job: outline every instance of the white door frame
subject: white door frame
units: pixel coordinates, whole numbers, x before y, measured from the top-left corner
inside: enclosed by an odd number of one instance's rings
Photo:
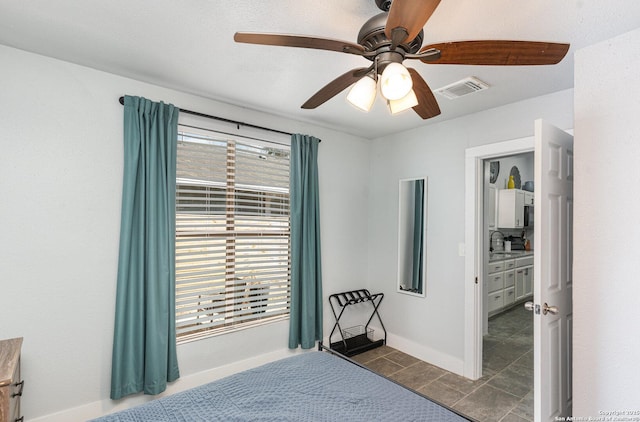
[[[534,136],[469,148],[465,152],[465,305],[464,328],[464,359],[463,376],[475,380],[482,376],[483,307],[482,305],[483,291],[484,248],[479,246],[485,244],[484,204],[482,200],[484,193],[484,160],[499,157],[534,151],[535,143]]]

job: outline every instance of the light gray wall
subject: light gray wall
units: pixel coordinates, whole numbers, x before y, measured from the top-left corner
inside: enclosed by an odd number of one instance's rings
[[[311,134],[322,139],[319,155],[322,233],[322,256],[325,294],[364,287],[367,262],[367,220],[369,141],[350,135],[220,103],[9,48],[0,45],[0,145],[0,308],[3,312],[0,338],[24,337],[22,363],[26,386],[21,408],[28,421],[41,416],[48,421],[85,420],[115,408],[109,397],[110,371],[123,164],[121,94],[131,94],[172,103],[185,108],[278,129]],[[178,355],[182,376],[168,391],[183,389],[228,372],[287,354],[288,322],[281,322],[178,346]],[[144,399],[128,399],[115,404],[123,408]],[[326,307],[325,330],[331,329],[330,310]],[[77,408],[56,416],[52,413]]]
[[[640,28],[609,40],[578,51],[575,56],[575,108],[574,265],[574,334],[573,338],[574,374],[574,415],[587,417],[618,416],[611,419],[638,418],[638,413],[614,415],[599,412],[640,411],[640,397],[638,385],[640,370],[638,355],[640,348],[640,308],[638,304],[640,293],[638,247],[640,228],[638,221],[640,170],[638,163],[640,155],[640,84],[637,79],[640,62]]]
[[[374,140],[372,145],[370,175],[369,238],[369,289],[386,293],[385,300],[381,308],[387,329],[391,334],[389,344],[454,372],[461,373],[464,350],[464,258],[459,255],[459,245],[464,242],[464,205],[465,191],[464,176],[465,148],[496,142],[533,136],[533,120],[543,118],[563,129],[570,129],[573,124],[573,91],[567,90],[429,126]],[[426,175],[429,179],[427,222],[426,298],[418,298],[396,293],[397,253],[398,179]]]

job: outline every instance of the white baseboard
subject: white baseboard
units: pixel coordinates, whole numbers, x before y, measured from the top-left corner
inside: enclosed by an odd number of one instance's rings
[[[387,333],[387,345],[433,365],[437,366],[450,372],[463,376],[463,372],[464,364],[463,360],[430,348],[416,343],[405,338],[389,333]]]
[[[167,386],[166,391],[156,396],[150,396],[141,394],[114,401],[108,398],[52,414],[30,419],[33,422],[54,422],[85,421],[135,406],[172,394],[214,381],[221,378],[277,360],[297,353],[301,353],[300,349],[293,350],[283,349],[255,357],[186,376]]]

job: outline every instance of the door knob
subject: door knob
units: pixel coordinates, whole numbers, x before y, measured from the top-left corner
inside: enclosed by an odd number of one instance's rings
[[[559,311],[559,309],[555,306],[550,306],[546,303],[545,302],[542,308],[543,315],[545,315],[548,313],[552,313],[550,314],[557,315]]]
[[[524,308],[529,311],[533,311],[534,309],[534,303],[530,301],[524,303]]]

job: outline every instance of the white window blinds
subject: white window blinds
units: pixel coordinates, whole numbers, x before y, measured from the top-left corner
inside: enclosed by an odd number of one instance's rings
[[[177,151],[176,206],[176,325],[178,342],[184,341],[287,317],[289,313],[289,149],[283,146],[226,139],[222,135],[180,126]]]

